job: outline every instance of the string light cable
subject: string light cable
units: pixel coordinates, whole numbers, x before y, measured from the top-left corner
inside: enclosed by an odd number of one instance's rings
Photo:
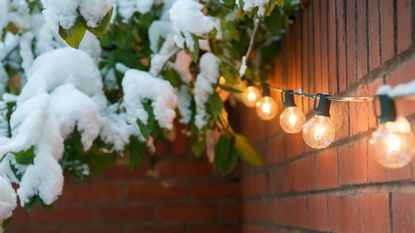
[[[401,84],[393,88],[387,85],[381,87],[374,96],[340,96],[323,93],[319,93],[313,94],[304,92],[300,89],[295,91],[272,86],[267,83],[261,84],[262,92],[262,98],[258,87],[248,80],[248,86],[242,95],[245,105],[249,107],[256,107],[256,111],[259,117],[264,120],[272,120],[277,114],[277,105],[270,95],[270,91],[275,91],[281,93],[281,98],[284,109],[280,116],[280,125],[283,130],[289,134],[293,134],[301,132],[304,140],[310,147],[317,149],[322,149],[327,147],[334,141],[335,135],[335,128],[330,116],[330,110],[331,102],[373,102],[373,107],[376,117],[379,121],[378,127],[373,133],[369,142],[374,148],[376,161],[383,166],[389,168],[400,168],[408,165],[411,161],[415,153],[415,137],[411,129],[410,123],[405,117],[398,115],[395,104],[396,100],[410,100],[415,101],[415,81],[405,84]],[[314,116],[306,122],[304,113],[301,110],[295,103],[294,96],[297,96],[314,100]],[[379,115],[376,109],[380,109]]]

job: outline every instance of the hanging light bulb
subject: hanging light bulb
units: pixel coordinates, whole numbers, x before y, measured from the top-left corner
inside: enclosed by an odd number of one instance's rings
[[[411,130],[410,122],[404,116],[397,116],[395,102],[386,95],[379,95],[381,111],[380,119],[381,123],[377,129],[377,130],[372,133],[372,137],[370,143],[374,149],[374,158],[378,163],[387,168],[400,168],[405,166],[411,162],[415,152],[415,137]]]
[[[248,107],[255,107],[256,105],[256,104],[260,98],[261,94],[259,89],[257,87],[253,86],[252,81],[248,81],[248,86],[242,94],[242,100],[244,104]]]
[[[269,86],[265,84],[263,88],[263,96],[256,104],[256,111],[259,117],[263,120],[270,120],[274,118],[276,116],[277,112],[277,106],[275,102],[270,96]]]
[[[326,147],[330,145],[333,141],[335,137],[335,128],[333,124],[330,119],[330,101],[327,97],[329,95],[322,94],[318,94],[319,99],[319,103],[316,109],[317,97],[314,103],[314,107],[316,115],[304,124],[303,130],[302,134],[306,144],[313,148],[317,149],[321,149]]]
[[[286,132],[292,134],[300,132],[303,128],[306,119],[304,114],[296,105],[294,100],[293,91],[289,90],[290,91],[283,91],[282,96],[283,104],[285,108],[281,115],[280,116],[280,124],[282,129]]]

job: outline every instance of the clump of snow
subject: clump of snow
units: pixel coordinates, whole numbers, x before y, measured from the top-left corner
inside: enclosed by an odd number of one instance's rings
[[[17,204],[16,203],[16,194],[13,188],[9,179],[2,174],[0,172],[0,223],[4,220],[8,219],[12,215],[12,211],[16,208]]]
[[[87,31],[84,36],[80,44],[79,49],[84,51],[90,55],[94,60],[96,64],[98,64],[100,60],[102,51],[100,43],[98,39],[93,34],[88,31]]]
[[[246,56],[243,56],[242,59],[242,63],[240,67],[239,73],[240,77],[243,77],[244,76],[246,72],[247,66],[246,62],[247,62]]]
[[[384,85],[382,86],[377,90],[376,94],[379,95],[389,95],[387,94],[391,91],[392,87],[388,85]]]
[[[86,20],[88,26],[94,28],[98,26],[99,24],[108,13],[112,10],[113,4],[113,0],[82,0],[80,3],[79,7],[80,13],[85,20]]]
[[[173,25],[173,27],[176,33],[174,39],[178,47],[184,48],[185,44],[190,51],[194,50],[195,41],[194,40],[193,35],[200,37],[205,37],[215,28],[216,24],[214,18],[209,16],[206,16],[202,13],[203,5],[193,0],[177,0],[172,6],[170,10],[170,19]]]
[[[201,129],[208,123],[209,117],[206,112],[206,103],[211,95],[215,90],[214,85],[216,85],[219,79],[219,66],[217,57],[211,53],[205,53],[200,60],[200,69],[201,71],[197,77],[195,84],[194,91],[195,100],[196,106],[196,110],[195,123],[198,128]]]
[[[3,30],[7,25],[9,21],[8,15],[9,5],[9,0],[0,0],[0,39],[2,36]]]
[[[190,122],[192,117],[191,104],[192,98],[189,92],[189,89],[187,85],[182,85],[179,90],[178,97],[178,108],[180,113],[182,117],[180,121],[182,123],[186,124]]]
[[[126,22],[130,20],[130,18],[135,14],[133,13],[139,12],[140,14],[144,14],[148,13],[151,9],[154,3],[154,0],[115,0],[116,7],[119,14],[125,23]]]
[[[391,89],[388,94],[392,98],[396,98],[402,96],[411,96],[415,95],[415,81],[410,81],[412,82],[400,84]]]
[[[175,116],[175,109],[177,105],[177,97],[176,92],[169,82],[165,80],[159,79],[146,72],[135,70],[130,70],[126,72],[122,84],[124,95],[124,99],[126,111],[129,116],[134,122],[137,118],[146,125],[148,118],[148,114],[145,110],[143,104],[146,100],[150,100],[152,103],[153,111],[156,119],[161,127],[167,129],[172,129]]]
[[[266,8],[269,3],[270,0],[243,0],[243,11],[248,12],[256,8],[258,9],[257,11],[257,15],[260,16],[264,16],[265,12],[266,12]],[[236,0],[236,3],[239,7],[239,0]]]
[[[57,32],[59,24],[65,29],[69,29],[73,27],[79,15],[78,12],[80,12],[81,16],[85,19],[88,26],[91,27],[97,27],[99,23],[112,8],[113,6],[113,0],[46,0],[41,0],[44,8],[43,13],[48,24]]]

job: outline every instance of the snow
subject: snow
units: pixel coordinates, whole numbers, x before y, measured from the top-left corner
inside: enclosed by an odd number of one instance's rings
[[[191,0],[177,0],[173,5],[170,10],[170,19],[173,25],[173,27],[176,33],[174,39],[178,47],[184,48],[185,44],[190,51],[194,50],[195,41],[194,40],[193,35],[200,37],[205,37],[215,28],[216,24],[214,18],[209,16],[206,16],[202,13],[203,5],[195,1]]]
[[[240,77],[243,77],[244,76],[246,72],[247,66],[246,62],[247,62],[246,56],[243,56],[242,58],[242,62],[239,72]]]
[[[113,0],[46,0],[41,0],[44,8],[43,13],[47,22],[54,31],[58,31],[59,25],[65,29],[69,29],[73,27],[78,17],[78,11],[80,12],[81,16],[85,19],[88,26],[91,27],[97,27],[100,22],[105,16],[113,7]]]
[[[133,15],[137,12],[141,14],[145,14],[149,12],[154,4],[154,0],[115,0],[116,7],[118,11],[119,15],[120,15],[124,22],[128,22]]]
[[[415,80],[410,82],[397,85],[394,87],[393,87],[389,85],[384,85],[382,86],[378,89],[376,94],[379,95],[387,95],[391,98],[397,98],[405,96],[415,96]]]
[[[99,40],[97,39],[95,35],[94,35],[88,31],[87,31],[84,36],[80,44],[79,49],[84,51],[90,55],[98,66],[99,61],[100,61],[102,49],[101,48]]]
[[[3,30],[7,25],[9,21],[8,13],[9,9],[9,0],[0,0],[0,39],[2,36]]]
[[[94,28],[98,26],[99,24],[108,13],[112,10],[113,6],[113,0],[81,0],[79,7],[81,15],[86,21],[88,26]],[[74,0],[69,0],[72,1]]]
[[[192,117],[191,104],[192,98],[189,92],[189,87],[186,85],[182,85],[179,90],[178,97],[178,108],[180,113],[182,117],[180,121],[182,123],[186,124],[190,122]]]
[[[248,12],[256,8],[258,9],[257,14],[259,16],[264,16],[265,12],[266,12],[266,8],[270,0],[243,0],[243,11]],[[236,4],[239,5],[239,0],[236,0]]]
[[[130,69],[132,70],[127,71],[122,82],[122,85],[124,93],[124,101],[127,114],[132,121],[135,122],[137,118],[146,125],[148,119],[148,115],[144,108],[143,103],[147,100],[152,101],[152,105],[155,118],[161,127],[169,130],[173,128],[173,121],[176,115],[175,110],[177,103],[177,95],[175,90],[168,81],[157,78],[146,72]]]
[[[207,124],[209,120],[208,116],[206,112],[206,104],[211,94],[215,91],[214,87],[217,83],[219,79],[219,66],[217,57],[211,53],[205,53],[200,60],[200,72],[196,80],[194,89],[194,93],[196,106],[196,110],[195,123],[198,128],[201,129]]]
[[[16,194],[12,186],[11,185],[10,180],[2,174],[0,172],[0,191],[1,189],[0,196],[0,223],[4,220],[8,219],[12,215],[12,211],[16,208],[17,204],[16,203]]]

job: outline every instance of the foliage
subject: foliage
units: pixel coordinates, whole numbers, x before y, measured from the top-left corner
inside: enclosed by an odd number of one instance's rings
[[[219,22],[219,27],[202,36],[193,34],[194,46],[190,48],[184,46],[181,50],[190,55],[192,61],[189,68],[193,80],[187,82],[182,78],[180,73],[170,65],[164,65],[160,73],[153,75],[166,80],[176,89],[185,87],[191,97],[190,104],[191,120],[186,123],[190,132],[191,150],[195,156],[200,156],[204,153],[214,152],[213,165],[223,176],[233,171],[240,161],[257,166],[263,164],[259,153],[246,137],[235,132],[228,121],[226,112],[230,110],[226,100],[238,98],[244,87],[239,77],[239,68],[241,59],[248,49],[251,36],[254,40],[253,52],[246,62],[248,67],[245,77],[254,82],[264,82],[272,69],[272,64],[280,48],[281,39],[298,7],[298,0],[270,0],[263,15],[258,14],[258,7],[247,12],[243,12],[244,0],[239,0],[239,5],[233,0],[203,1],[203,14],[211,16]],[[121,68],[150,71],[152,60],[155,55],[150,46],[149,29],[152,24],[163,17],[164,11],[163,1],[157,1],[147,13],[136,12],[127,20],[111,11],[107,13],[102,21],[94,28],[89,27],[84,17],[78,16],[73,26],[66,30],[61,25],[57,31],[70,47],[79,48],[83,39],[88,31],[98,37],[102,52],[99,65],[103,78],[105,95],[110,104],[119,106],[118,114],[122,113],[124,104],[122,83],[125,71]],[[91,175],[98,175],[116,160],[119,153],[98,137],[90,148],[85,152],[80,133],[75,129],[64,141],[65,146],[63,155],[59,162],[64,171],[81,180],[85,180]],[[135,123],[141,132],[140,136],[134,135],[129,138],[129,142],[124,149],[131,170],[136,168],[155,140],[167,139],[169,133],[159,125],[154,112],[153,102],[148,99],[142,103],[148,116],[146,123],[138,118]],[[219,60],[219,72],[221,77],[212,87],[214,91],[209,96],[205,106],[208,117],[208,124],[200,129],[195,125],[196,105],[194,96],[195,80],[201,68],[197,66],[202,55],[211,51]],[[3,66],[9,78],[5,89],[10,93],[18,94],[22,86],[15,85],[16,81],[23,84],[27,74],[23,65],[24,59],[17,56],[22,52],[22,48],[18,46],[4,56],[0,55],[0,78]],[[20,180],[22,176],[20,167],[34,164],[36,148],[32,146],[28,149],[14,154],[15,163],[10,161],[10,166],[16,178]],[[10,120],[16,106],[15,101],[7,101],[4,115],[7,122],[7,138],[12,136]],[[40,14],[42,7],[39,1],[28,1],[31,15]],[[26,29],[19,29],[17,25],[11,23],[3,30],[18,35],[24,35]],[[26,206],[29,210],[38,202],[46,206],[36,194]],[[39,41],[33,39],[30,45],[35,58],[39,54],[35,46]],[[179,58],[176,51],[167,59],[167,63],[172,64]],[[260,19],[257,34],[252,35],[256,19]],[[166,41],[163,37],[158,43],[158,53],[162,50],[163,45]],[[217,135],[211,136],[210,131],[220,132]],[[6,40],[4,35],[0,40]],[[2,224],[7,226],[7,220]],[[57,38],[54,42],[60,43]],[[211,141],[215,142],[212,147]]]

